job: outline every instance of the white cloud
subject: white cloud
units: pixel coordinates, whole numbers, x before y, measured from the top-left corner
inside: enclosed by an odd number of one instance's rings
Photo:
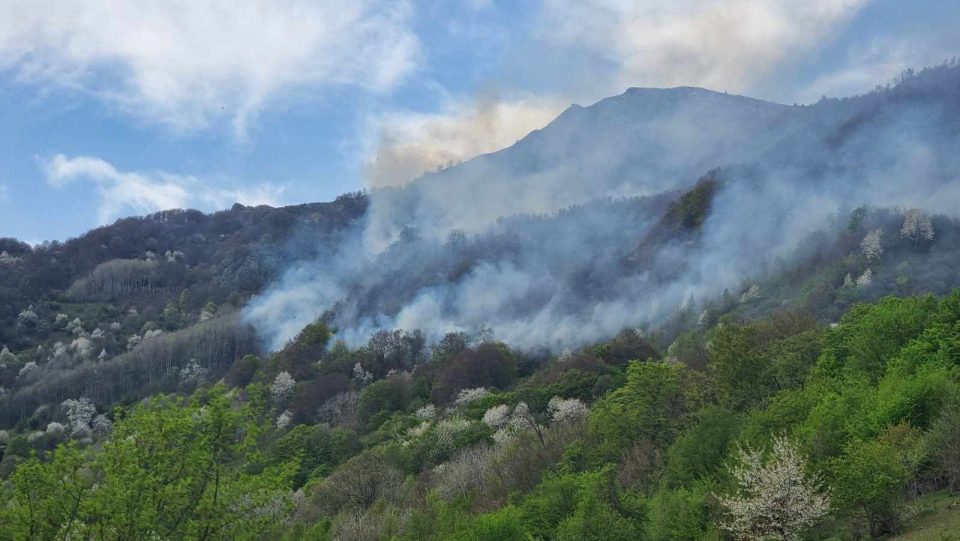
[[[368,155],[365,171],[366,184],[370,187],[377,187],[401,185],[428,171],[509,146],[532,131],[542,127],[559,114],[568,103],[560,100],[530,97],[508,100],[486,97],[475,101],[452,101],[435,113],[420,113],[401,111],[389,113],[376,120],[379,137]]]
[[[137,2],[106,0],[0,0],[0,69],[12,70],[22,81],[83,89],[131,113],[181,129],[203,128],[218,118],[230,119],[237,134],[242,136],[249,120],[264,106],[285,92],[328,85],[354,85],[377,92],[389,90],[414,68],[420,42],[407,26],[411,11],[407,2],[388,0],[233,0]]]
[[[583,0],[576,2],[545,0],[539,32],[548,43],[588,50],[613,69],[608,88],[598,89],[601,94],[621,90],[627,86],[703,86],[712,89],[742,91],[800,53],[817,47],[838,27],[849,21],[869,0],[651,0],[631,2],[620,0]]]
[[[120,217],[133,214],[144,214],[162,210],[182,208],[196,208],[202,210],[214,210],[228,207],[236,202],[248,205],[270,204],[278,205],[283,192],[283,187],[268,184],[234,189],[214,186],[210,182],[191,176],[175,175],[163,172],[123,172],[101,158],[85,156],[69,157],[59,154],[42,163],[48,183],[54,187],[61,187],[80,180],[92,182],[98,190],[100,201],[97,211],[97,219],[100,224],[105,224]]]

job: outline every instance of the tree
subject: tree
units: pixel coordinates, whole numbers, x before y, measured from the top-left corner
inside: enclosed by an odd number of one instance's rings
[[[59,446],[51,462],[31,459],[18,466],[12,477],[13,494],[8,504],[0,508],[0,539],[199,539],[214,540],[271,538],[290,509],[289,480],[292,469],[287,465],[260,469],[255,475],[248,470],[255,443],[265,427],[259,426],[248,406],[235,404],[220,385],[188,401],[158,396],[117,422],[112,435],[99,451],[80,451],[70,443]]]
[[[0,352],[0,366],[12,366],[18,364],[18,358],[14,354],[10,352],[5,344]]]
[[[91,433],[91,424],[96,414],[96,408],[92,401],[87,398],[82,397],[78,399],[69,399],[64,401],[62,405],[65,410],[68,421],[71,434],[75,437],[88,437]]]
[[[830,511],[830,496],[824,491],[820,477],[806,474],[807,465],[806,460],[790,442],[782,437],[775,437],[769,458],[762,450],[743,447],[738,452],[737,462],[730,472],[738,485],[735,494],[720,497],[719,501],[727,511],[727,516],[720,523],[721,527],[739,539],[752,540],[800,540],[805,530],[814,525]]]
[[[685,412],[685,403],[681,381],[682,367],[664,362],[633,362],[628,367],[626,384],[606,396],[595,405],[590,414],[591,434],[599,459],[616,459],[636,441],[643,439],[658,447],[664,446],[672,440],[676,431],[678,418]]]
[[[869,261],[877,261],[884,252],[881,242],[882,229],[875,229],[867,233],[860,243],[862,255]]]
[[[942,478],[948,489],[955,492],[960,490],[960,404],[953,402],[943,409],[940,413],[940,417],[935,421],[928,434],[926,443],[928,455],[933,459],[935,473]]]
[[[286,371],[282,371],[278,373],[270,387],[270,393],[274,400],[278,403],[285,401],[292,393],[295,387],[296,383],[290,373]]]
[[[848,446],[843,456],[833,460],[833,485],[836,502],[840,508],[852,513],[857,513],[865,517],[870,535],[876,537],[895,528],[897,519],[896,506],[902,498],[902,490],[908,478],[909,473],[897,451],[889,445],[876,441],[855,442]]]
[[[918,209],[909,209],[904,216],[904,221],[900,233],[902,238],[912,241],[916,243],[920,241],[931,241],[934,237],[934,231],[931,219],[927,214]]]

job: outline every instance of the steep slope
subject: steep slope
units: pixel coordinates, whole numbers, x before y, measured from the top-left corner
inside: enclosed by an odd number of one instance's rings
[[[780,259],[792,256],[803,239],[861,206],[920,208],[953,216],[960,190],[960,66],[951,64],[906,75],[895,85],[861,96],[795,108],[698,89],[633,89],[588,107],[572,107],[553,122],[508,148],[423,177],[402,188],[373,191],[363,230],[334,256],[301,263],[251,305],[250,318],[275,347],[324,312],[350,341],[360,343],[376,328],[423,328],[438,333],[487,327],[500,337],[528,347],[566,348],[614,334],[620,327],[656,323],[693,299],[697,304],[766,273]],[[652,230],[660,215],[655,209],[625,214],[611,210],[601,226],[593,214],[575,209],[611,199],[660,196],[669,199],[689,189],[704,175],[720,182],[707,214],[698,224],[695,240],[677,231],[664,235]],[[449,265],[448,241],[469,245],[476,255],[452,273],[432,273]],[[569,234],[556,236],[514,216],[558,217],[552,224]],[[511,238],[524,239],[522,252],[499,249]],[[618,233],[597,238],[579,232],[611,229]]]

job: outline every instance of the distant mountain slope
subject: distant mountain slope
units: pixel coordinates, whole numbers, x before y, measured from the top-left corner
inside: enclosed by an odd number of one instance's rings
[[[634,89],[587,107],[573,106],[541,130],[537,130],[510,147],[422,177],[404,187],[373,191],[361,240],[318,262],[307,259],[251,305],[251,319],[276,347],[327,309],[341,333],[360,341],[374,329],[393,326],[444,330],[489,327],[503,338],[560,348],[613,334],[621,326],[656,322],[692,299],[699,302],[765,273],[778,259],[790,256],[803,239],[861,206],[919,208],[955,216],[960,189],[960,67],[953,63],[904,75],[896,84],[859,97],[823,100],[810,106],[786,106],[694,88]],[[720,182],[694,243],[664,238],[638,249],[660,216],[650,211],[625,215],[611,210],[601,225],[588,213],[567,213],[553,223],[565,231],[614,230],[619,234],[600,239],[580,234],[552,238],[544,229],[528,230],[512,216],[552,216],[562,210],[609,199],[656,196],[676,197],[706,175]],[[488,250],[452,275],[429,273],[449,264],[444,242],[461,237]],[[491,237],[526,239],[521,256],[501,255]],[[611,266],[604,254],[624,253],[628,265]],[[620,299],[598,294],[618,290]]]

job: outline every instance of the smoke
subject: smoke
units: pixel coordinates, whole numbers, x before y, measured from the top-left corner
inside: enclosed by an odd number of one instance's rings
[[[546,124],[562,110],[561,102],[551,100],[528,98],[505,101],[494,95],[486,95],[471,103],[455,102],[447,104],[441,112],[429,113],[393,112],[378,120],[379,130],[378,140],[365,165],[365,182],[369,188],[395,187],[403,185],[426,172],[451,166],[470,158],[509,146],[530,132]]]
[[[274,348],[280,345],[307,322],[327,312],[342,338],[356,346],[380,328],[419,328],[435,339],[450,331],[489,329],[496,338],[525,349],[574,347],[613,335],[624,327],[655,325],[682,309],[692,309],[727,289],[737,294],[781,262],[800,255],[801,242],[812,233],[831,227],[838,217],[858,206],[915,206],[955,214],[960,173],[960,112],[956,106],[960,85],[960,67],[940,67],[907,79],[893,89],[853,99],[825,101],[809,107],[790,107],[697,89],[633,90],[586,108],[572,106],[553,122],[505,149],[426,176],[404,186],[373,190],[364,224],[353,230],[321,260],[301,263],[249,306],[248,316]],[[670,204],[707,172],[719,167],[713,174],[720,182],[709,212],[699,228],[681,228],[663,221]]]

